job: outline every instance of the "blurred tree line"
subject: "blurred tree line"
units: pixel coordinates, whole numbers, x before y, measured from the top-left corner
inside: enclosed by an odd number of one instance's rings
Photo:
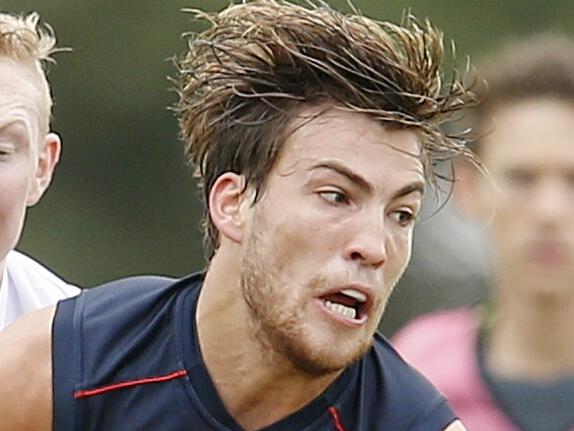
[[[230,3],[225,0],[0,0],[1,11],[28,13],[35,10],[55,29],[59,46],[74,49],[56,55],[57,65],[50,66],[49,76],[55,101],[53,127],[63,138],[64,152],[51,189],[40,204],[30,211],[20,249],[36,257],[72,283],[88,287],[122,276],[143,273],[182,275],[201,268],[204,264],[199,223],[201,212],[198,196],[189,168],[184,163],[174,114],[167,109],[176,99],[168,78],[176,73],[170,58],[186,50],[181,34],[199,28],[181,8],[198,8],[215,11]],[[547,30],[574,32],[574,2],[567,0],[492,0],[470,1],[436,0],[354,0],[354,4],[367,15],[398,22],[407,8],[420,18],[427,18],[444,31],[446,41],[456,41],[456,60],[463,68],[468,56],[478,58],[507,39]],[[389,311],[387,329],[392,332],[408,313],[430,304],[423,291],[401,302],[400,285]],[[346,0],[332,1],[332,5],[349,11]]]

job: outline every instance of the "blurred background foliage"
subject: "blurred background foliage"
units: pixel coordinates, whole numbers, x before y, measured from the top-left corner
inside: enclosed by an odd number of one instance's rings
[[[204,264],[199,223],[201,212],[198,196],[189,169],[184,163],[174,115],[167,109],[176,99],[168,78],[176,73],[170,58],[186,50],[181,34],[199,28],[181,8],[198,8],[215,11],[227,6],[228,0],[1,0],[0,10],[21,13],[36,11],[55,29],[60,47],[71,47],[74,51],[56,54],[57,65],[50,66],[49,75],[55,101],[53,127],[63,138],[64,148],[61,162],[50,190],[41,203],[29,212],[27,223],[19,248],[34,256],[71,282],[88,287],[122,276],[141,273],[169,274],[179,276],[201,268]],[[428,18],[445,33],[446,41],[456,41],[456,62],[463,68],[468,56],[473,60],[487,53],[507,39],[550,30],[568,33],[574,31],[574,3],[570,0],[482,0],[478,1],[430,0],[355,0],[354,4],[368,16],[399,22],[405,10],[409,9],[419,18]],[[444,298],[451,294],[464,301],[477,295],[465,284],[463,273],[460,294],[445,289],[454,289],[440,282],[429,287],[425,276],[407,277],[393,297],[384,328],[390,333],[407,318],[420,311],[445,304]],[[345,0],[331,1],[332,5],[345,10],[351,9]],[[428,285],[411,286],[424,278]],[[451,242],[463,241],[452,234]]]

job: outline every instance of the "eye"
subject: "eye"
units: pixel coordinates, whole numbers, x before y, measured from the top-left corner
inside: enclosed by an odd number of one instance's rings
[[[520,169],[509,169],[504,175],[505,178],[508,184],[518,187],[525,187],[529,186],[533,184],[536,178],[534,173],[526,170]]]
[[[6,158],[12,154],[13,154],[14,151],[13,148],[12,148],[5,146],[0,145],[0,158]]]
[[[391,217],[401,226],[404,227],[408,227],[412,225],[416,220],[416,215],[412,212],[409,210],[400,210],[398,211],[393,211],[395,212],[391,213]]]
[[[322,199],[334,204],[340,204],[349,202],[348,196],[343,192],[339,190],[324,190],[318,192]]]

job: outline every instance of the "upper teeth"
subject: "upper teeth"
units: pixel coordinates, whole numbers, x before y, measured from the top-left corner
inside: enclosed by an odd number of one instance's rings
[[[345,289],[340,292],[355,299],[360,302],[366,302],[367,298],[367,296],[363,293],[354,289]]]

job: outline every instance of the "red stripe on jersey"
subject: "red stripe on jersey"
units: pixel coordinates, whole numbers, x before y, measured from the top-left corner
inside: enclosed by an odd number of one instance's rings
[[[342,424],[338,410],[334,407],[329,407],[329,413],[330,413],[336,429],[338,431],[345,431],[345,429],[343,425]]]
[[[187,370],[178,370],[178,371],[168,374],[160,376],[156,376],[126,381],[97,388],[77,391],[73,394],[75,399],[88,397],[116,390],[147,384],[164,382],[187,376]]]

